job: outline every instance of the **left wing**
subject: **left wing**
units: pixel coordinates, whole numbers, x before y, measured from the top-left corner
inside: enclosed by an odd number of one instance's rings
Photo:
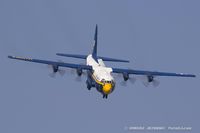
[[[8,56],[8,58],[13,59],[21,60],[31,62],[46,64],[51,65],[55,67],[60,67],[58,66],[63,67],[65,67],[77,69],[92,70],[92,67],[87,65],[74,64],[68,63],[59,62],[44,60],[37,59],[27,58],[15,56]]]
[[[153,76],[169,76],[184,77],[196,77],[196,75],[191,74],[175,73],[164,72],[150,71],[137,70],[129,69],[113,68],[112,69],[113,71],[111,72],[115,73],[130,74],[140,75]]]

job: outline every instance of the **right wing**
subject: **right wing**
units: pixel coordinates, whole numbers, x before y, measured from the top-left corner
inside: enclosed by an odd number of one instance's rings
[[[78,64],[66,63],[53,61],[43,60],[37,59],[27,58],[15,56],[8,56],[8,58],[13,59],[21,60],[25,61],[38,63],[51,65],[57,67],[65,67],[77,69],[90,70],[92,70],[92,67],[91,66]]]
[[[115,73],[130,74],[140,75],[153,76],[168,76],[183,77],[196,77],[196,75],[191,74],[177,73],[165,72],[151,71],[137,70],[129,69],[113,68],[112,67],[112,72]]]

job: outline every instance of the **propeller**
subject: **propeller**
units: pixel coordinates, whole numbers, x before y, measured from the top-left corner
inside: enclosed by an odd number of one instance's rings
[[[62,69],[59,69],[58,71],[61,76],[65,76],[64,75],[66,71]]]
[[[141,79],[144,86],[147,87],[149,86],[149,84],[147,76],[141,76]]]
[[[53,72],[48,75],[52,78],[55,78],[56,73],[54,72]]]
[[[154,81],[152,83],[154,87],[157,87],[160,83],[158,80],[154,79]]]
[[[57,66],[51,65],[47,65],[48,68],[53,70],[53,72],[49,74],[50,77],[55,78],[57,72],[62,76],[64,76],[65,72],[65,70],[59,68],[59,70]]]
[[[79,69],[80,70],[74,69],[68,69],[68,73],[71,75],[75,75],[75,81],[80,82],[82,82],[83,76],[86,76],[88,74],[86,72]]]
[[[129,80],[133,85],[136,81],[136,77],[129,77]]]
[[[76,76],[75,81],[80,82],[82,82],[82,76]]]
[[[161,83],[159,81],[155,79],[155,76],[142,76],[141,79],[142,79],[142,83],[143,83],[145,87],[147,87],[151,84],[155,87],[156,87]]]
[[[126,87],[127,85],[127,81],[124,81],[124,80],[120,82],[120,85]]]
[[[63,75],[67,72],[63,69],[58,69],[59,74],[62,76],[65,76]],[[58,62],[65,63],[61,60],[58,60]]]
[[[136,82],[136,77],[135,76],[128,76],[128,79],[126,81],[123,79],[123,75],[118,73],[118,74],[113,74],[113,76],[116,80],[122,80],[122,81],[120,81],[120,84],[121,86],[127,86],[128,82],[130,82],[131,84],[134,84]],[[123,79],[123,80],[122,79]]]

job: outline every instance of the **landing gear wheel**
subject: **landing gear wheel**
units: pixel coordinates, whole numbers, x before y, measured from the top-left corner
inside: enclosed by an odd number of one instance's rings
[[[91,90],[91,86],[88,82],[87,80],[86,82],[88,91],[89,90]]]
[[[87,89],[90,90],[91,90],[91,86],[89,85],[87,85]]]
[[[108,97],[109,96],[104,94],[103,97],[104,98],[106,98],[107,100]]]
[[[108,95],[105,95],[106,100],[108,97]]]

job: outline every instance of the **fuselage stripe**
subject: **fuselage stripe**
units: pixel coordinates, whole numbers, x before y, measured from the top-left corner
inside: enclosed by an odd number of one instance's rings
[[[95,76],[92,74],[92,78],[96,81],[95,82],[101,85],[103,85],[105,84],[97,80]]]

